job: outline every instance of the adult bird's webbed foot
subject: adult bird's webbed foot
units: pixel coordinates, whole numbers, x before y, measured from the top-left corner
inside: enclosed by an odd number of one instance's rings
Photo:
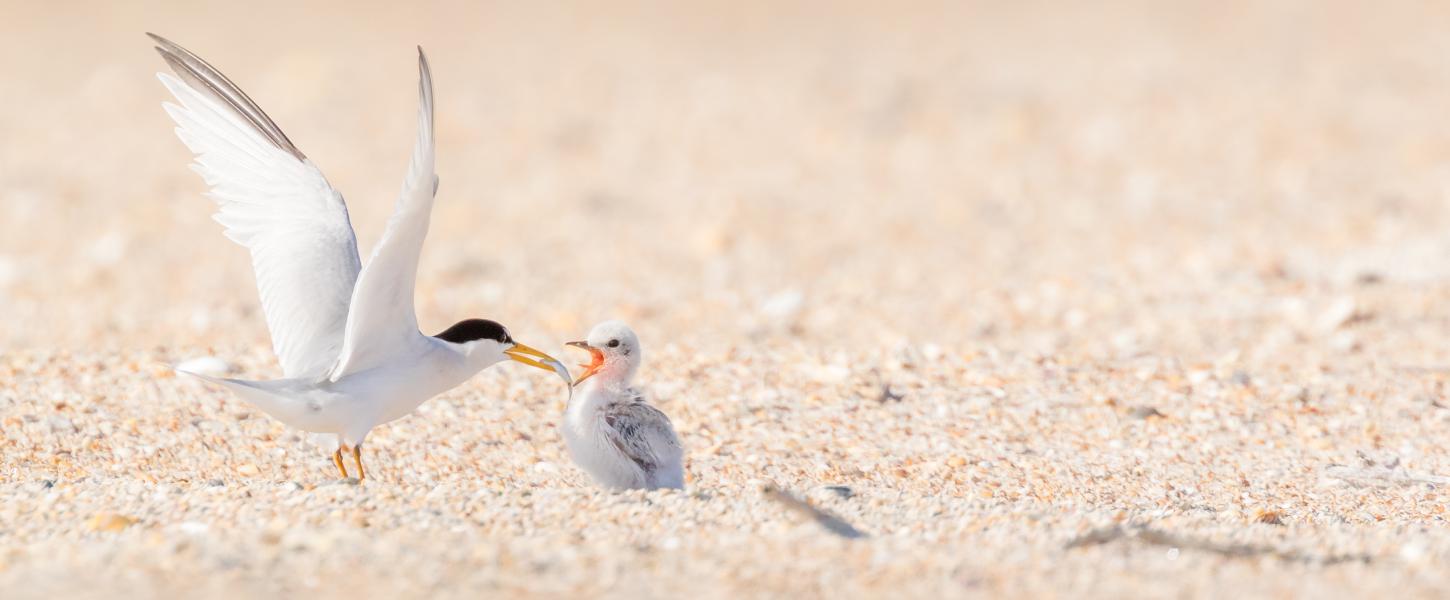
[[[334,463],[339,470],[342,478],[346,480],[349,476],[346,470],[342,455],[342,448],[340,445],[335,451],[333,458]]]
[[[353,445],[353,454],[357,469],[359,483],[366,478],[361,456],[361,444]]]

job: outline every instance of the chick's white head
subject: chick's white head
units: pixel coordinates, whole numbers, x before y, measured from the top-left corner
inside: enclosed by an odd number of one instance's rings
[[[591,353],[591,363],[583,365],[586,371],[574,381],[576,385],[591,377],[598,377],[601,382],[612,384],[626,384],[630,381],[642,362],[642,350],[636,334],[622,321],[612,320],[597,324],[583,341],[568,342],[568,345],[583,349]]]

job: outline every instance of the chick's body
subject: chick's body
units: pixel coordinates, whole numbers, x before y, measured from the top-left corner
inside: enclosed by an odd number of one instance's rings
[[[602,486],[613,489],[683,488],[683,450],[668,416],[648,403],[639,391],[630,385],[643,358],[637,337],[623,322],[609,321],[596,326],[586,341],[569,343],[589,351],[593,360],[579,380],[580,384],[568,407],[561,428],[572,459]]]

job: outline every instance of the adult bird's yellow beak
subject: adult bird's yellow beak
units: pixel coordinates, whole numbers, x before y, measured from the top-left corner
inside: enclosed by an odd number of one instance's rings
[[[604,355],[600,350],[590,345],[584,341],[575,341],[566,343],[567,346],[571,346],[583,349],[591,353],[591,363],[579,365],[586,369],[579,378],[575,380],[575,385],[582,382],[592,376],[600,370],[604,364]]]
[[[505,356],[512,360],[529,366],[556,373],[568,384],[572,386],[573,382],[568,370],[560,361],[532,347],[520,343],[516,343],[504,351]]]

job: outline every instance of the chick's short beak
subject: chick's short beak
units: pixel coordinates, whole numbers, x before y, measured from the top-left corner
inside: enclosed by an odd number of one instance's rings
[[[568,384],[572,385],[572,380],[566,367],[558,360],[532,347],[520,343],[516,343],[503,352],[511,360],[540,369],[556,373]]]
[[[582,375],[575,380],[574,385],[584,381],[598,372],[604,364],[604,357],[601,351],[584,341],[569,342],[565,345],[576,347],[588,351],[591,355],[591,362],[587,364],[581,364],[585,369]]]

